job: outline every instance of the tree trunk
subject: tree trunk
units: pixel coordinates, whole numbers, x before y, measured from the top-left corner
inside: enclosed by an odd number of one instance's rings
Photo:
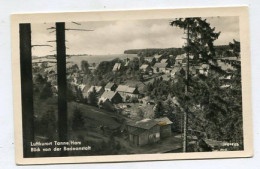
[[[33,91],[32,70],[32,64],[31,43],[31,28],[30,24],[25,23],[27,24],[21,24],[19,25],[20,35],[20,59],[21,81],[21,88],[22,110],[22,120],[23,142],[23,156],[26,157],[33,157],[34,155],[35,154],[31,152],[30,147],[30,142],[34,142],[34,121],[33,100]]]
[[[65,36],[65,24],[66,23],[62,22],[60,23],[56,23],[56,42],[57,42],[56,46],[57,50],[57,72],[58,92],[58,127],[59,141],[67,141],[67,92],[67,88],[66,69],[66,55]],[[61,156],[66,156],[67,152],[61,152]]]
[[[188,106],[187,101],[186,103],[186,107],[184,112],[183,125],[183,152],[187,152],[187,147],[188,143],[186,142],[188,142],[187,137],[188,123],[188,119],[187,114],[189,109]],[[186,100],[188,95],[189,78],[189,50],[187,53],[187,58],[186,71],[185,76],[186,74],[186,79],[185,94]],[[189,26],[188,24],[187,31],[187,45],[189,48],[189,38],[190,38],[189,34],[190,34]]]

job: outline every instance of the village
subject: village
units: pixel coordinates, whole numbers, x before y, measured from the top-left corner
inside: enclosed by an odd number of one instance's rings
[[[67,63],[67,80],[72,99],[69,103],[80,107],[86,105],[94,109],[97,114],[101,112],[106,112],[108,116],[118,123],[117,127],[111,127],[105,124],[92,124],[101,131],[101,135],[106,135],[106,130],[115,130],[121,134],[114,134],[115,132],[109,135],[114,135],[120,147],[124,146],[124,153],[155,153],[176,152],[181,151],[182,145],[182,128],[181,124],[182,116],[174,110],[179,106],[179,102],[167,88],[160,95],[156,92],[153,96],[148,89],[151,84],[157,84],[161,85],[164,83],[169,86],[178,82],[179,76],[184,76],[186,71],[187,63],[187,54],[169,55],[162,53],[157,53],[151,56],[128,58],[124,59],[116,58],[111,61],[96,63],[89,63],[84,60],[80,66],[71,62]],[[55,63],[49,62],[44,62],[40,63],[35,61],[33,65],[35,80],[40,73],[42,77],[47,79],[48,84],[50,84],[53,97],[57,96],[58,89],[57,84],[57,73]],[[208,76],[209,72],[209,65],[205,63],[189,65],[189,73],[193,76],[200,76],[198,75]],[[230,63],[230,61],[240,63],[240,58],[234,57],[225,57],[221,56],[216,60],[219,66],[226,71],[232,72],[235,68]],[[221,88],[225,89],[232,87],[229,81],[232,77],[231,72],[230,75],[220,77],[219,80],[222,84]],[[197,135],[190,135],[190,144],[196,144]],[[88,114],[88,111],[81,110],[83,114]],[[196,130],[189,129],[190,134]],[[203,135],[205,133],[198,131],[199,135]],[[168,105],[167,110],[162,108]]]

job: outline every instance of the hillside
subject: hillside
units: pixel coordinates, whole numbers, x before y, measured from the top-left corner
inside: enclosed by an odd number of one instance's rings
[[[174,55],[178,55],[184,53],[183,49],[181,48],[149,48],[147,49],[132,49],[126,50],[125,49],[124,54],[137,54],[138,56],[142,56],[146,57],[153,56],[155,54],[161,54]]]
[[[125,49],[124,54],[137,54],[138,56],[149,57],[154,55],[157,54],[171,55],[176,56],[184,53],[184,52],[183,48],[148,48],[146,49],[132,49],[126,50]],[[216,54],[219,55],[223,55],[225,51],[229,48],[228,45],[222,45],[218,46],[215,46]]]

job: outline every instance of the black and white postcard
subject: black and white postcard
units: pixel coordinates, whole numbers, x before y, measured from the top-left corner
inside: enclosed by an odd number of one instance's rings
[[[35,14],[12,14],[12,38],[14,109],[16,160],[17,164],[76,163],[137,161],[160,160],[248,157],[253,156],[252,135],[250,55],[248,7],[227,7],[223,8],[200,8],[124,11],[55,13]]]

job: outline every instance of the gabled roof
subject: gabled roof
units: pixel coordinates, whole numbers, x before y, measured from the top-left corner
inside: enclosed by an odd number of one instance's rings
[[[163,59],[162,58],[161,63],[165,63],[169,60],[167,59]]]
[[[105,88],[110,88],[114,86],[112,85],[116,85],[114,83],[110,82],[106,84],[108,85],[105,86]]]
[[[82,91],[83,91],[86,86],[87,85],[81,84],[77,86],[79,87],[78,88]]]
[[[118,91],[122,92],[133,93],[136,89],[137,88],[127,86],[125,85],[119,85],[117,89],[115,90]]]
[[[174,74],[180,70],[180,67],[174,67],[171,72],[173,74]]]
[[[127,124],[130,126],[134,126],[133,127],[145,129],[147,130],[153,127],[158,124],[158,122],[154,120],[148,119],[143,119],[143,120],[135,122],[131,122]]]
[[[142,65],[141,65],[140,69],[144,69],[148,68],[149,65],[145,64],[144,64]]]
[[[200,67],[200,69],[209,69],[209,65],[207,64],[202,64]]]
[[[88,91],[88,93],[89,93],[94,91],[94,87],[97,93],[101,91],[102,87],[103,86],[91,86]]]
[[[143,59],[148,60],[153,60],[155,58],[153,57],[146,57]]]
[[[101,96],[101,98],[107,99],[111,100],[117,93],[118,92],[110,91],[105,91]]]
[[[146,131],[146,130],[141,128],[137,128],[137,129],[129,132],[130,134],[138,136],[139,135]]]
[[[186,56],[185,54],[180,54],[182,55],[179,55],[174,59],[178,60],[182,60],[187,57]]]
[[[155,54],[154,57],[154,58],[159,59],[162,55]]]
[[[120,69],[121,65],[121,63],[115,63],[114,68],[113,66],[113,71],[116,71]]]
[[[54,65],[50,66],[49,66],[43,70],[48,73],[51,72],[55,72],[56,74],[57,70],[57,66],[56,65],[52,66]]]
[[[231,64],[223,62],[224,61],[218,60],[217,61],[219,67],[220,65],[221,69],[222,69],[226,71],[226,70],[231,69],[229,70],[234,70],[234,68]]]
[[[162,118],[153,119],[158,122],[158,125],[166,125],[174,123],[168,119],[170,118],[166,117],[162,117]]]
[[[162,68],[166,68],[168,65],[168,63],[157,63],[153,66],[155,67]]]

